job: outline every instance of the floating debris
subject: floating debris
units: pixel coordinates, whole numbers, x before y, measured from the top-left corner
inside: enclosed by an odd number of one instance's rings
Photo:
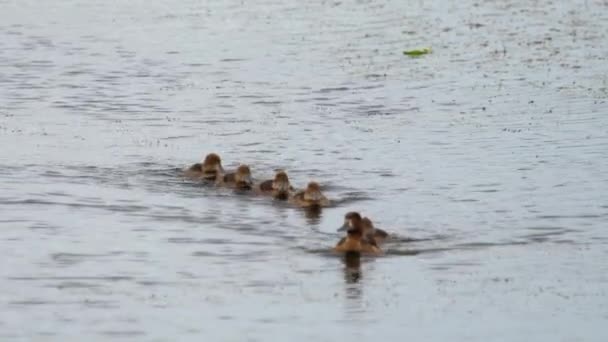
[[[427,48],[429,47],[425,48],[421,48],[419,49],[407,50],[403,51],[403,54],[408,56],[415,57],[416,57],[431,53],[432,52],[431,48]]]

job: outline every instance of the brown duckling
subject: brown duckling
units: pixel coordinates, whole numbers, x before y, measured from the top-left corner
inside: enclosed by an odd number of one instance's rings
[[[308,207],[324,207],[328,206],[331,202],[322,194],[319,183],[314,182],[310,182],[305,190],[298,192],[290,198],[290,202],[301,207],[307,208]]]
[[[224,171],[221,164],[221,160],[218,154],[210,153],[204,159],[201,163],[197,163],[191,166],[184,171],[184,176],[188,178],[195,179],[201,179],[215,181],[219,179],[223,175]]]
[[[251,190],[252,188],[253,182],[249,166],[245,165],[240,165],[235,172],[225,174],[217,184],[226,186],[240,190]]]
[[[382,245],[389,237],[389,234],[385,231],[381,229],[377,228],[375,228],[372,222],[369,218],[365,217],[363,217],[362,221],[364,229],[364,234],[368,239],[371,235],[378,245]]]
[[[274,180],[266,180],[261,183],[256,187],[258,191],[264,194],[270,194],[273,198],[281,200],[287,200],[290,194],[294,189],[290,184],[289,179],[287,175],[284,171],[278,171],[275,175]]]
[[[390,235],[387,232],[379,228],[375,228],[371,220],[367,217],[363,217],[361,221],[363,226],[364,232],[364,238],[371,241],[373,239],[377,245],[382,245]],[[348,225],[345,225],[338,229],[338,231],[343,231],[348,229]],[[345,221],[346,223],[346,216]]]
[[[346,227],[347,235],[346,237],[342,238],[334,248],[334,252],[344,253],[348,253],[352,252],[371,255],[381,255],[382,251],[373,239],[371,240],[364,238],[364,228],[361,216],[356,212],[350,212],[345,215],[345,219],[343,227]]]

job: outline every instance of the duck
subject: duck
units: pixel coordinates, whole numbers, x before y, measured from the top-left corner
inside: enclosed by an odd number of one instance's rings
[[[290,202],[300,207],[306,208],[315,207],[324,207],[329,206],[330,202],[322,193],[320,187],[319,183],[312,181],[314,182],[309,182],[305,190],[304,191],[300,191],[295,194],[290,198]]]
[[[239,190],[251,190],[253,185],[250,167],[248,165],[242,164],[237,168],[235,172],[224,174],[216,184],[226,186]]]
[[[294,189],[290,184],[289,179],[285,171],[281,171],[276,172],[274,179],[264,181],[257,185],[256,188],[257,191],[263,194],[270,194],[274,198],[280,200],[287,200]]]
[[[362,220],[365,230],[365,235],[369,237],[369,236],[373,236],[373,237],[377,244],[381,245],[382,244],[390,237],[389,233],[388,233],[384,230],[375,227],[370,218],[364,217]]]
[[[219,155],[215,153],[210,153],[205,156],[201,163],[196,163],[194,164],[184,171],[184,176],[191,179],[201,179],[206,180],[215,181],[222,177],[224,170],[221,163],[221,159]]]
[[[339,253],[357,253],[369,255],[379,255],[384,254],[373,238],[369,239],[364,237],[364,229],[363,220],[361,216],[358,212],[350,212],[345,215],[345,218],[343,228],[346,227],[347,235],[339,241],[333,250]]]
[[[385,231],[374,226],[372,221],[367,217],[363,217],[361,221],[363,226],[364,232],[364,238],[369,241],[373,240],[377,245],[381,245],[389,238],[389,234]],[[338,231],[343,231],[348,229],[348,225],[345,225],[338,229]],[[347,219],[345,216],[345,223]]]

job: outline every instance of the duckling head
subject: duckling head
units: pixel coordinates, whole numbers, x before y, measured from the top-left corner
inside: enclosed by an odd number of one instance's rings
[[[275,197],[285,199],[288,197],[290,186],[289,180],[287,175],[284,171],[280,171],[276,173],[276,174],[272,184],[272,187]]]
[[[364,231],[367,232],[373,233],[375,229],[375,228],[372,222],[369,218],[365,217],[361,219],[361,221]]]
[[[235,175],[235,179],[236,187],[240,189],[250,189],[252,185],[253,181],[252,180],[250,168],[246,165],[240,165],[237,169]]]
[[[338,231],[344,231],[346,230],[348,235],[351,235],[351,233],[355,233],[357,231],[362,231],[363,220],[358,212],[347,212],[349,213],[345,214],[343,226],[338,229]]]
[[[217,174],[223,173],[223,169],[221,164],[221,160],[218,154],[210,153],[204,158],[202,167],[203,177],[209,179],[214,179],[219,175]]]
[[[308,184],[303,196],[304,200],[309,201],[321,201],[325,198],[321,192],[319,183],[313,182],[308,183]]]

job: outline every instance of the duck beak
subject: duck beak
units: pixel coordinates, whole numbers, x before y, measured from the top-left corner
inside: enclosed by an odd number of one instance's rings
[[[349,228],[348,222],[346,222],[337,230],[338,232],[345,231],[349,230],[350,226]]]

